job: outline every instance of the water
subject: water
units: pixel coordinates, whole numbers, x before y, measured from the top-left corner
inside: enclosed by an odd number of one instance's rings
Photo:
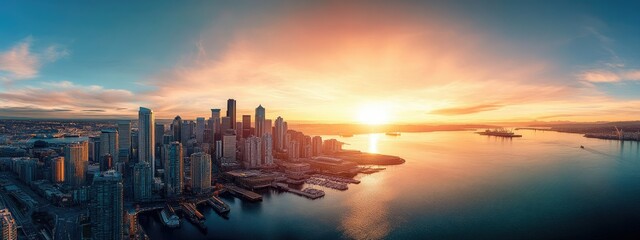
[[[468,132],[405,133],[397,137],[382,134],[358,135],[349,138],[331,137],[349,143],[345,148],[400,156],[407,160],[404,165],[389,166],[384,171],[368,175],[359,175],[360,185],[350,184],[347,192],[323,188],[327,196],[317,200],[311,200],[291,194],[267,190],[262,203],[252,203],[229,197],[223,199],[232,207],[228,219],[224,219],[207,207],[201,207],[207,219],[208,232],[204,234],[185,220],[181,229],[165,229],[154,214],[141,216],[140,222],[152,239],[260,238],[277,239],[381,239],[425,239],[480,238],[503,239],[537,238],[587,238],[638,237],[640,229],[640,147],[638,142],[624,142],[583,138],[580,134],[532,131],[519,131],[525,137],[510,139],[481,136]]]

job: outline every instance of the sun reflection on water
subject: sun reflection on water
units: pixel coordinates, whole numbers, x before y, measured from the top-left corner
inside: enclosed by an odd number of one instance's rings
[[[369,134],[369,137],[368,152],[373,153],[378,153],[378,142],[380,135],[381,134]]]

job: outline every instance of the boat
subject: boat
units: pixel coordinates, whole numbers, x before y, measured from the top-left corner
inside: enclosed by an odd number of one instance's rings
[[[585,146],[581,145],[580,148],[584,149],[584,147]]]
[[[207,202],[217,213],[222,214],[226,214],[230,212],[230,210],[229,206],[216,196],[213,196],[209,199],[207,199]]]
[[[399,136],[402,134],[399,132],[387,132],[386,135],[391,136]]]
[[[179,217],[175,214],[175,212],[171,206],[167,205],[166,205],[164,209],[160,212],[160,217],[164,225],[170,228],[176,228],[180,226],[180,221]]]
[[[500,129],[490,130],[488,129],[483,132],[477,132],[477,134],[482,135],[488,136],[505,137],[511,138],[514,137],[522,137],[522,135],[518,135],[514,133],[511,131],[504,129]]]

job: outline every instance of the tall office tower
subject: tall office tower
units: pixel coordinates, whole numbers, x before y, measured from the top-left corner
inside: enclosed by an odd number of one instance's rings
[[[18,236],[17,228],[17,224],[9,209],[5,208],[6,209],[0,209],[0,235],[1,239],[6,240],[16,240]]]
[[[235,135],[235,132],[231,131],[233,130],[232,125],[231,118],[227,117],[222,117],[221,120],[221,136],[223,136],[232,133]]]
[[[242,115],[242,126],[241,130],[239,128],[238,131],[241,131],[242,136],[242,138],[247,138],[252,135],[251,132],[251,115]]]
[[[114,129],[106,129],[101,131],[100,140],[100,158],[93,161],[101,161],[105,155],[111,155],[114,159],[118,159],[118,155],[119,151],[118,146],[118,139],[119,141],[118,132]]]
[[[236,126],[235,130],[237,139],[239,141],[242,137],[242,122],[236,122]]]
[[[274,145],[276,150],[278,151],[282,151],[287,147],[283,144],[285,143],[285,138],[286,130],[284,126],[284,122],[283,118],[279,116],[280,117],[277,117],[275,121],[274,138]]]
[[[266,133],[262,136],[261,145],[261,158],[262,156],[261,163],[263,165],[272,165],[273,163],[273,143],[272,134],[270,133]]]
[[[129,157],[130,162],[137,163],[139,159],[139,132],[137,131],[133,132],[132,130],[131,135],[131,152],[130,159]]]
[[[244,164],[246,168],[253,168],[261,166],[261,138],[253,136],[249,137],[244,140],[243,158]]]
[[[270,119],[265,119],[264,122],[264,126],[263,135],[269,133],[267,134],[271,134],[273,138],[272,120]]]
[[[299,156],[299,145],[297,141],[293,140],[291,141],[289,141],[289,145],[287,149],[288,157],[289,160],[298,160]]]
[[[182,143],[181,137],[183,135],[181,134],[182,128],[182,120],[180,116],[179,115],[175,117],[171,125],[171,129],[174,139],[172,140],[177,141]]]
[[[155,142],[157,146],[158,144],[162,145],[163,138],[165,130],[165,125],[160,123],[155,123]]]
[[[228,134],[223,136],[222,145],[223,145],[223,149],[222,154],[223,154],[222,161],[221,161],[223,165],[230,165],[236,163],[236,136],[232,134]]]
[[[60,156],[52,159],[51,168],[52,166],[52,182],[55,183],[60,183],[64,182],[64,157]]]
[[[123,231],[123,187],[121,174],[113,170],[98,173],[94,176],[93,183],[90,188],[91,196],[89,207],[90,216],[93,239],[116,240],[122,239]]]
[[[97,137],[90,137],[88,145],[89,156],[91,161],[94,162],[99,162],[101,158],[101,154],[102,154],[100,149],[101,147],[101,137],[99,136]]]
[[[133,185],[134,183],[133,190],[134,200],[138,202],[151,200],[153,178],[152,169],[149,163],[141,161],[134,165],[133,170]]]
[[[312,139],[312,154],[313,156],[317,156],[322,155],[322,149],[323,151],[322,145],[323,141],[321,136],[314,136]]]
[[[118,156],[117,160],[121,163],[128,163],[130,159],[132,145],[131,142],[131,121],[127,120],[117,120],[118,140]]]
[[[155,142],[155,136],[154,128],[155,126],[153,112],[151,109],[140,107],[139,113],[138,136],[139,147],[138,154],[139,162],[146,162],[150,164],[151,168],[151,172],[150,181],[151,181],[155,173],[155,163],[154,165],[155,157]]]
[[[165,184],[165,189],[166,197],[176,197],[182,195],[182,190],[184,174],[184,170],[183,153],[182,144],[176,141],[169,144],[164,145],[164,162],[165,170],[164,174]]]
[[[196,134],[195,132],[197,143],[200,144],[204,143],[205,125],[205,118],[203,117],[198,117],[196,120]]]
[[[85,174],[88,164],[88,144],[86,141],[80,142],[72,143],[64,147],[64,168],[65,166],[64,175],[65,173],[64,179],[67,184],[75,187],[79,187],[85,183]]]
[[[218,161],[223,157],[223,153],[222,140],[218,140],[217,142],[216,140],[215,155],[215,160]]]
[[[184,120],[183,119],[181,133],[182,134],[181,139],[181,143],[184,145],[182,146],[186,146],[188,142],[192,137],[193,134],[192,121]]]
[[[255,136],[260,137],[261,137],[266,133],[265,124],[265,108],[260,105],[255,109]]]
[[[227,108],[226,117],[229,117],[231,123],[236,123],[237,118],[236,117],[236,100],[232,99],[228,99],[227,104]],[[235,130],[238,130],[234,127],[237,127],[232,125],[231,124],[231,128]]]
[[[192,189],[194,193],[203,193],[209,191],[211,188],[211,172],[212,168],[210,155],[202,152],[198,152],[191,155],[190,160],[191,165],[190,167],[191,171]]]
[[[100,161],[100,171],[107,171],[113,169],[114,169],[114,158],[109,154],[102,156],[101,160]]]
[[[213,138],[211,142],[213,145],[216,141],[221,140],[221,128],[220,109],[211,109],[211,115],[212,125],[211,129]]]

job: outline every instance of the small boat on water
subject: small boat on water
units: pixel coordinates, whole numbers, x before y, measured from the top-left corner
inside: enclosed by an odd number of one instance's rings
[[[402,134],[399,132],[387,132],[386,135],[391,136],[399,136]]]
[[[586,148],[582,145],[579,147],[582,149]]]
[[[180,220],[178,216],[176,214],[174,210],[170,205],[166,205],[164,209],[159,213],[162,221],[164,225],[170,228],[176,228],[180,226]]]

